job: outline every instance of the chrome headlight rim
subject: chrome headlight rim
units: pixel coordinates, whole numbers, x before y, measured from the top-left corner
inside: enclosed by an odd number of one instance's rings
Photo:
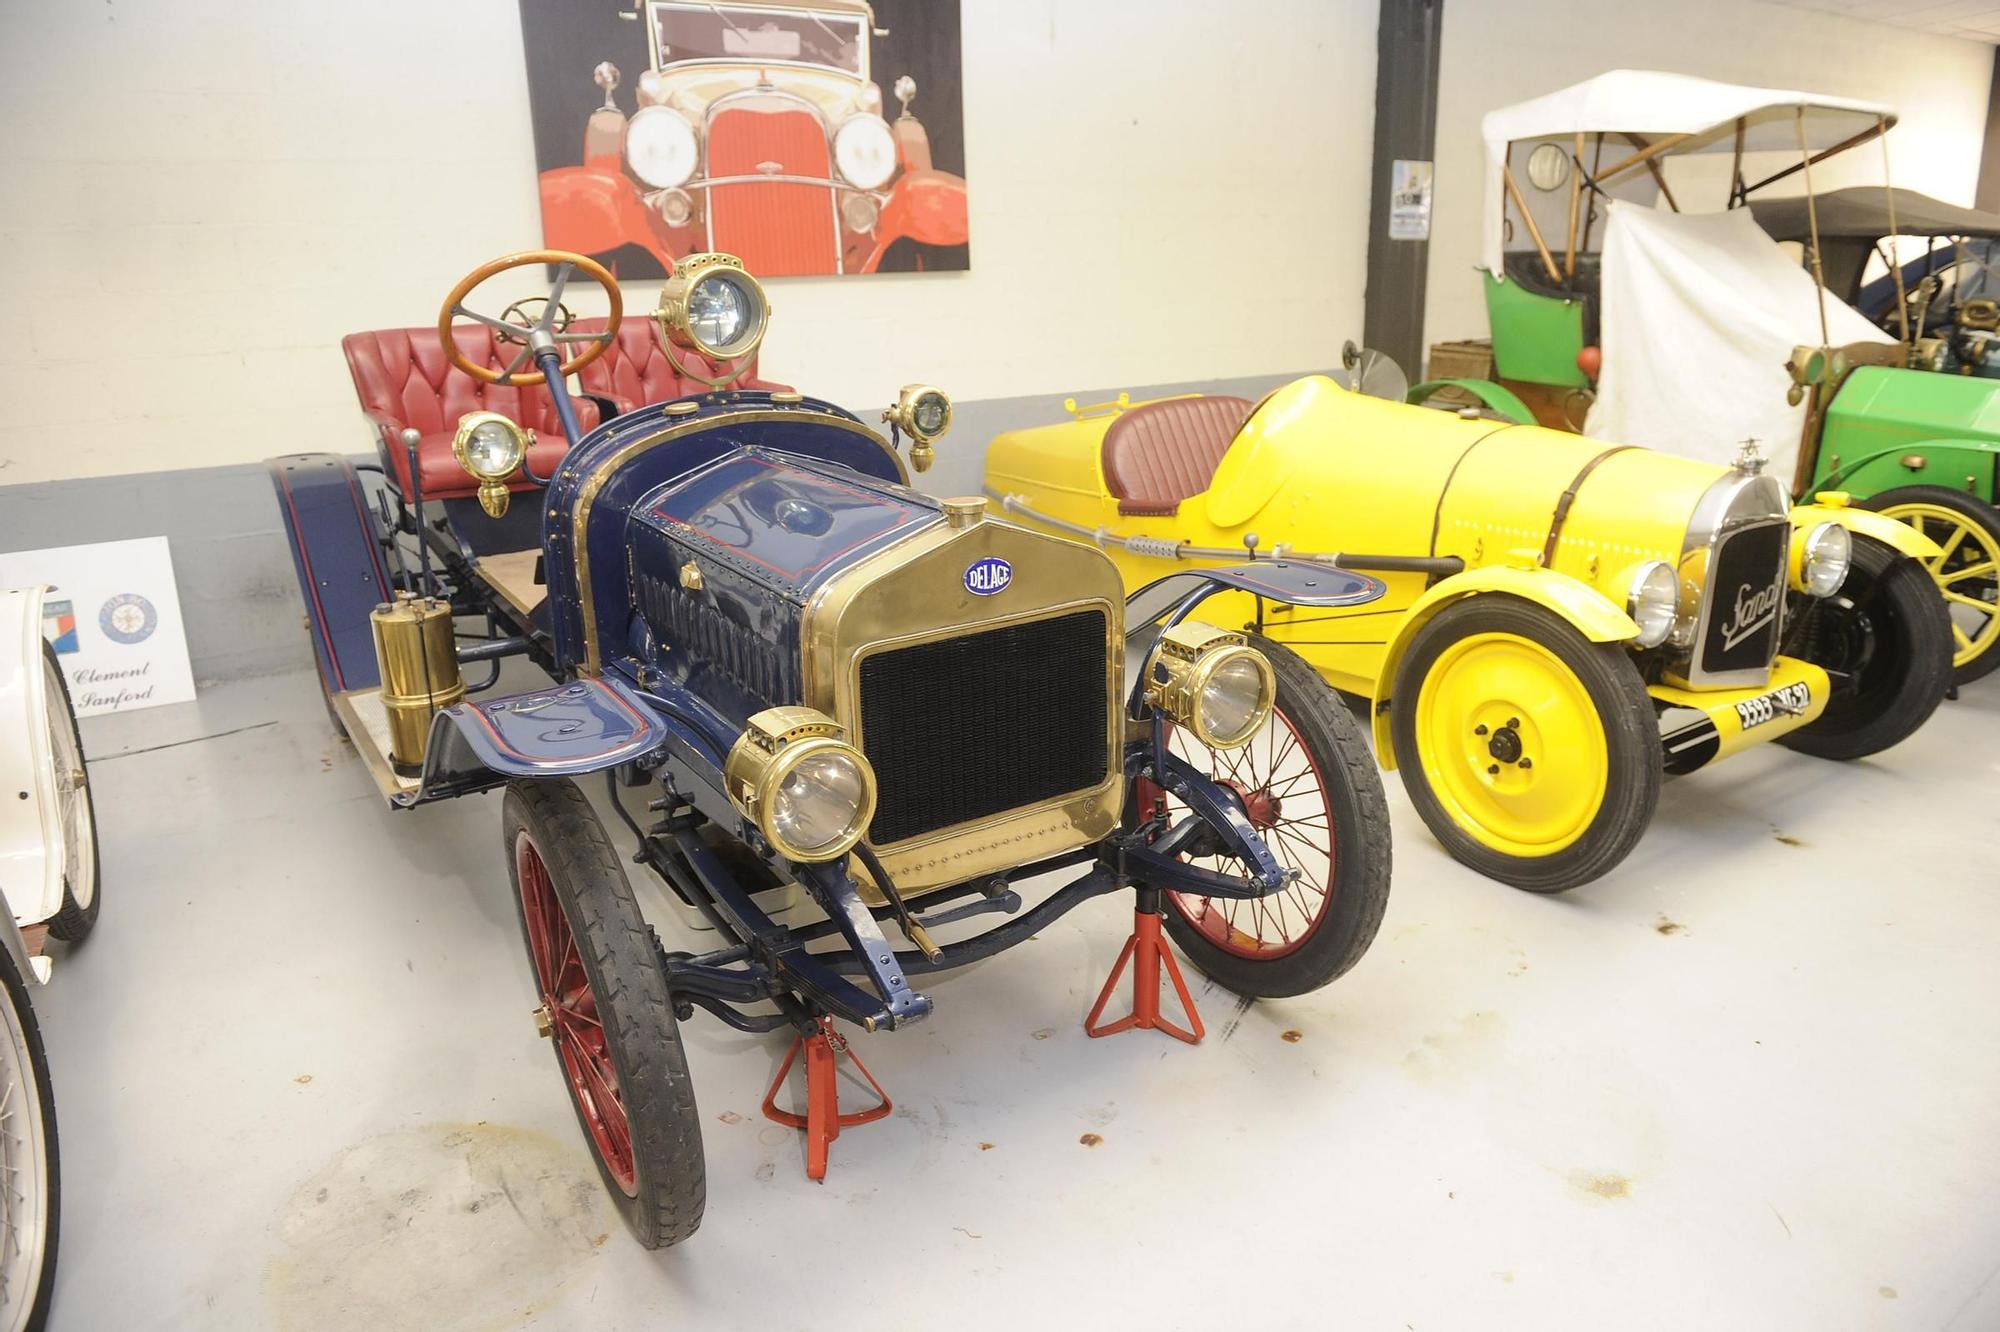
[[[501,482],[514,475],[522,467],[532,440],[532,433],[504,414],[492,411],[475,411],[461,416],[452,446],[454,458],[465,472],[483,482]],[[483,464],[475,460],[482,456],[474,451],[479,438],[492,439],[490,427],[498,427],[505,432],[510,445],[505,468],[497,467],[490,462]]]
[[[1844,524],[1830,520],[1821,522],[1808,531],[1802,544],[1799,583],[1807,594],[1821,598],[1834,596],[1844,584],[1852,564],[1852,536]]]
[[[893,131],[881,116],[864,111],[850,116],[834,130],[831,146],[834,167],[841,179],[857,189],[868,191],[880,189],[892,179],[898,166],[898,157]],[[871,141],[865,144],[860,141],[865,137]]]
[[[823,863],[844,857],[865,835],[875,813],[878,791],[876,775],[863,752],[845,738],[845,729],[815,709],[779,707],[754,716],[729,753],[724,764],[725,783],[732,803],[757,829],[765,842],[777,855],[801,863]],[[839,835],[816,846],[802,846],[788,839],[780,829],[780,801],[786,781],[812,760],[831,756],[853,766],[861,794]]]
[[[1673,566],[1662,560],[1650,560],[1634,565],[1626,580],[1625,611],[1639,629],[1632,643],[1642,649],[1650,649],[1666,643],[1673,634],[1679,619],[1680,579]]]
[[[668,106],[653,105],[641,108],[628,121],[625,129],[624,152],[627,167],[646,187],[655,190],[679,187],[694,177],[700,165],[699,139],[692,122]]]

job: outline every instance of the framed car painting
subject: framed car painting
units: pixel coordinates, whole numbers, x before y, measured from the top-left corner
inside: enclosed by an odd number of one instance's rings
[[[761,277],[963,270],[969,266],[958,0],[804,0],[792,4],[761,0],[520,0],[545,242],[549,247],[591,254],[625,277],[662,276],[681,255],[717,250],[735,255]]]

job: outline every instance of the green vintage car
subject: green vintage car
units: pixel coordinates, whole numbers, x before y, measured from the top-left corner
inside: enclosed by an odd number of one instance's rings
[[[1827,290],[1821,233],[1811,204],[1804,243],[1788,248],[1758,226],[1746,204],[1774,186],[1813,198],[1813,170],[1828,157],[1879,140],[1896,121],[1890,108],[1853,99],[1733,85],[1650,71],[1616,71],[1484,117],[1488,180],[1481,264],[1492,337],[1492,375],[1510,394],[1490,394],[1490,403],[1531,412],[1542,424],[1725,463],[1754,439],[1796,497],[1833,491],[1920,528],[1944,551],[1928,564],[1952,613],[1955,681],[1962,684],[2000,667],[2000,515],[1996,508],[1996,459],[2000,459],[2000,380],[1943,372],[1949,347],[1928,333],[1913,294],[1897,292],[1887,331]]]

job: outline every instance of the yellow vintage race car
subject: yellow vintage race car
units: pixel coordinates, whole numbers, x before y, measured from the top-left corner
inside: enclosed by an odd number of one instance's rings
[[[1872,755],[1910,736],[1947,691],[1951,665],[1950,621],[1919,560],[1939,552],[1913,529],[1827,494],[1794,506],[1750,446],[1733,467],[1373,397],[1315,375],[1282,387],[1254,406],[1242,398],[1199,396],[1071,409],[1072,420],[998,436],[986,454],[986,488],[1018,518],[1104,546],[1132,588],[1180,567],[1266,558],[1368,571],[1385,579],[1389,595],[1362,608],[1321,610],[1279,605],[1240,591],[1210,614],[1296,650],[1342,691],[1369,701],[1379,761],[1401,771],[1413,804],[1450,853],[1483,873],[1531,891],[1556,892],[1602,876],[1628,854],[1652,819],[1663,773],[1684,774],[1763,739],[1833,760]]]

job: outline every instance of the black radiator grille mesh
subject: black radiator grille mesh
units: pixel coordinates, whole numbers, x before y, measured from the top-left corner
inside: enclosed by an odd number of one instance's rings
[[[1790,526],[1782,520],[1741,529],[1723,537],[1711,557],[1714,562],[1710,585],[1712,601],[1701,660],[1701,669],[1711,674],[1768,667],[1776,654],[1776,640],[1786,585]]]
[[[1091,788],[1104,780],[1108,769],[1105,614],[1092,610],[874,654],[860,668],[860,717],[863,748],[878,776],[879,797],[869,841],[883,845]]]

